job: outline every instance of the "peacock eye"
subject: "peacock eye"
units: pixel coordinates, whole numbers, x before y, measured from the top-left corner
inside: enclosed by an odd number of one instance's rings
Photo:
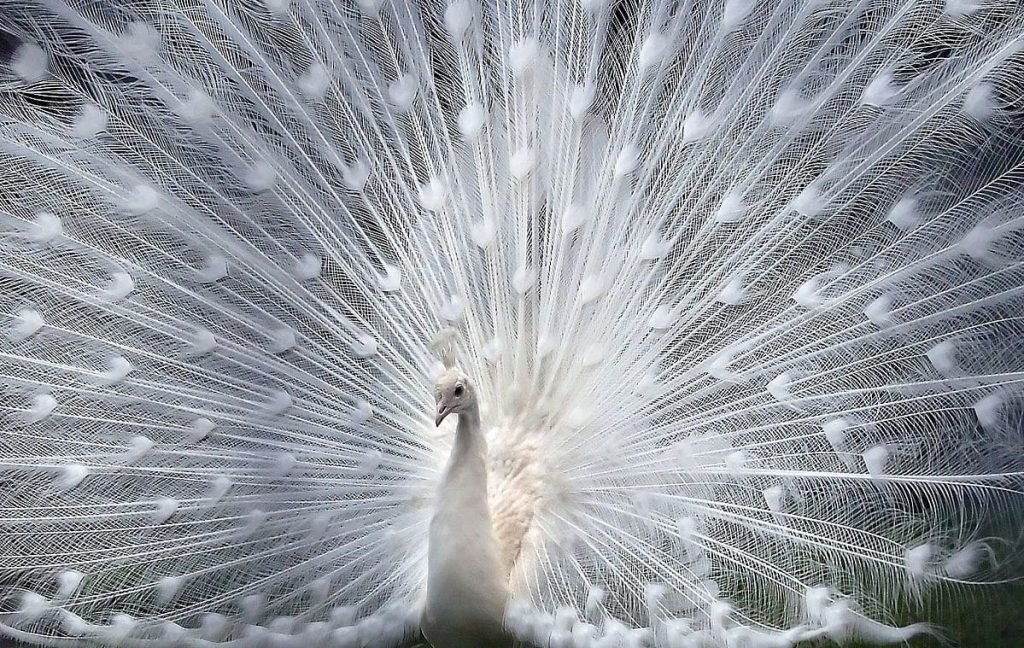
[[[464,391],[464,387],[461,385],[457,385],[453,393],[455,397],[460,397],[463,395]]]

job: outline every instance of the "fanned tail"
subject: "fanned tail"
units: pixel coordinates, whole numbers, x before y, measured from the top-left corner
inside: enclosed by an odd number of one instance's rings
[[[890,626],[893,611],[935,586],[1005,579],[1020,568],[995,553],[1022,541],[1012,525],[1022,509],[1024,210],[1019,112],[1024,14],[1018,3],[822,1],[611,2],[580,0],[533,3],[156,0],[97,3],[35,0],[5,6],[0,25],[18,45],[0,65],[0,425],[0,631],[23,639],[131,644],[271,640],[282,645],[398,645],[416,632],[433,487],[450,445],[431,425],[432,338],[447,326],[459,330],[459,365],[473,377],[492,454],[493,513],[516,598],[507,621],[520,639],[542,645],[784,645],[815,637],[899,642],[929,628]]]

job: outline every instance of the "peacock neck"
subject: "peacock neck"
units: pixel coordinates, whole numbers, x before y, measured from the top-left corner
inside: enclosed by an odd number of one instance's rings
[[[430,525],[427,596],[422,623],[423,633],[434,646],[451,646],[502,647],[510,645],[502,627],[504,608],[507,598],[506,578],[502,571],[489,508],[487,486],[486,442],[481,431],[479,410],[475,405],[459,412],[454,444],[440,486],[436,509]]]
[[[486,441],[482,435],[479,407],[474,403],[464,411],[457,413],[458,421],[456,431],[455,440],[448,464],[449,473],[453,468],[464,466],[468,463],[475,463],[477,458],[483,468],[487,449]],[[486,470],[482,476],[486,485]]]
[[[457,413],[458,420],[454,442],[441,485],[441,505],[465,516],[472,516],[481,526],[490,524],[490,514],[487,493],[487,471],[486,466],[487,444],[482,432],[479,409],[475,403],[463,410]]]

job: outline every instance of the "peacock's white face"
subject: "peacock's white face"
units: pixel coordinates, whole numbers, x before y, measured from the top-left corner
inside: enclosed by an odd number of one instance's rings
[[[476,402],[476,397],[467,376],[463,374],[456,369],[452,368],[444,372],[437,380],[435,386],[435,395],[437,407],[435,421],[437,427],[451,413],[459,413],[465,410]]]

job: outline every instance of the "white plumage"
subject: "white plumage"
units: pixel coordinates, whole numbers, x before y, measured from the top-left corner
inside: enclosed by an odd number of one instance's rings
[[[788,647],[802,641],[897,643],[934,628],[894,622],[929,590],[1017,577],[1024,484],[1024,203],[1021,111],[1024,7],[1009,2],[878,0],[569,0],[499,3],[375,0],[31,0],[0,3],[0,633],[37,644],[397,647],[421,634],[436,642],[586,648]],[[430,341],[449,326],[458,332],[442,344],[443,368]],[[449,404],[459,425],[433,426]]]

